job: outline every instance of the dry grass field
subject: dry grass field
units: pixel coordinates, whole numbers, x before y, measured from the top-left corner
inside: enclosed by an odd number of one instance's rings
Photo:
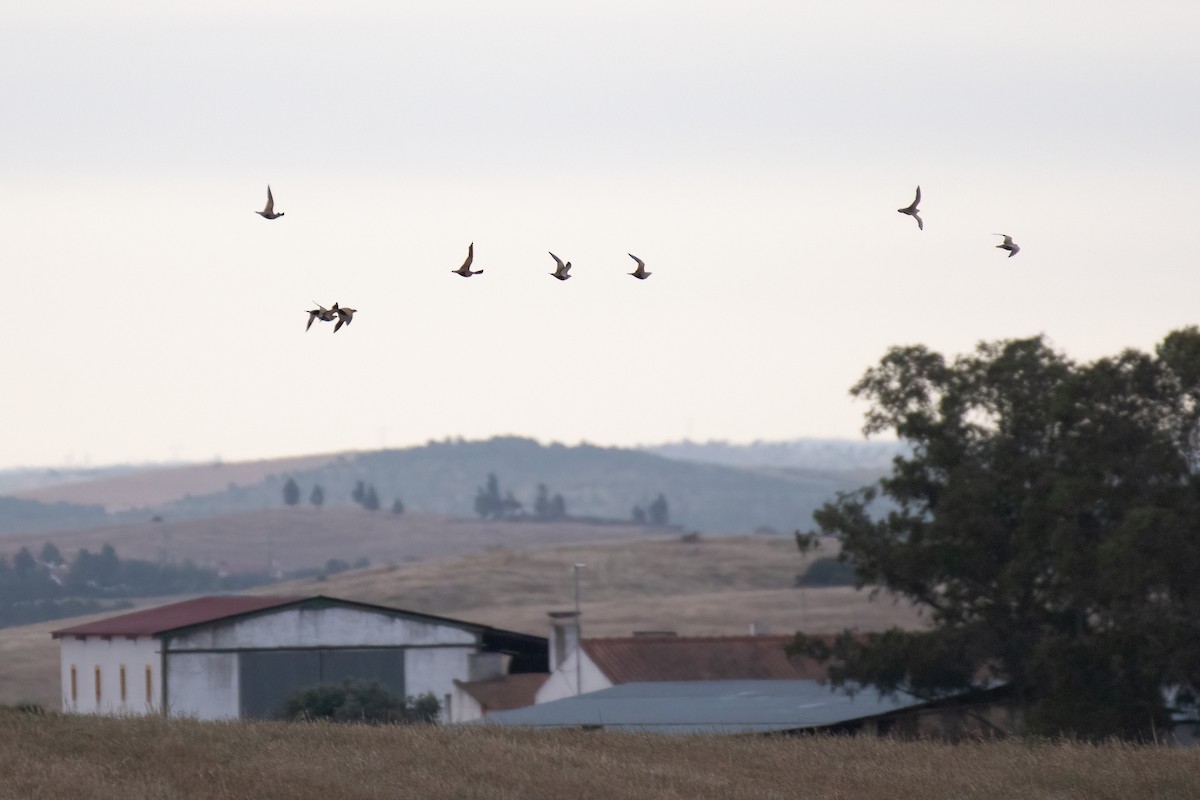
[[[761,630],[777,633],[834,631],[847,626],[869,631],[894,625],[917,627],[922,621],[908,605],[845,588],[793,589],[794,576],[806,565],[791,540],[765,537],[712,538],[689,544],[676,538],[588,543],[548,548],[497,548],[470,555],[338,573],[323,580],[296,581],[259,588],[259,594],[323,594],[451,617],[546,636],[548,610],[570,608],[573,601],[572,563],[586,563],[580,582],[586,636],[628,635],[635,630],[674,630],[684,635],[729,635],[745,633],[752,622]],[[0,703],[36,702],[53,709],[59,706],[58,644],[48,632],[77,623],[78,619],[60,621],[0,630]],[[820,554],[834,553],[828,544]]]
[[[380,800],[394,798],[478,800],[561,800],[567,798],[617,800],[735,798],[741,800],[909,798],[924,800],[1127,800],[1131,799],[1192,800],[1200,795],[1200,750],[1118,745],[996,743],[957,745],[860,738],[807,737],[785,738],[632,735],[607,733],[503,731],[482,729],[340,726],[322,724],[232,723],[29,715],[0,709],[0,795],[6,798],[158,800]]]
[[[441,614],[541,635],[547,633],[546,611],[570,608],[573,602],[573,563],[587,564],[580,572],[581,603],[588,636],[628,635],[635,630],[674,630],[683,635],[728,635],[746,633],[753,622],[761,632],[836,631],[848,626],[870,631],[893,625],[916,627],[922,623],[911,606],[844,587],[796,590],[793,579],[814,557],[837,554],[836,546],[827,542],[815,556],[800,557],[791,538],[759,537],[715,537],[688,543],[674,537],[635,541],[605,541],[536,549],[506,547],[437,562],[405,564],[341,573],[322,580],[305,580],[271,586],[270,593],[319,593]]]
[[[481,551],[491,547],[536,547],[600,539],[639,539],[663,535],[663,529],[624,525],[600,525],[569,521],[559,523],[503,522],[425,514],[407,513],[401,516],[347,507],[319,509],[302,507],[268,509],[200,520],[145,522],[72,531],[11,535],[0,538],[0,552],[11,554],[27,545],[36,554],[48,540],[69,556],[82,547],[96,552],[105,544],[111,544],[122,558],[176,561],[187,559],[209,566],[223,562],[246,567],[265,568],[269,555],[286,571],[323,564],[333,557],[350,562],[365,556],[375,563],[430,559]]]

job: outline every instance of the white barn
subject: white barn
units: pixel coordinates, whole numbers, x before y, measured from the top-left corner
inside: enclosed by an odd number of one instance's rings
[[[480,676],[480,665],[504,663],[514,672],[544,672],[547,667],[547,639],[441,617],[322,596],[304,597],[203,597],[54,631],[61,644],[62,703],[64,712],[114,714],[157,714],[212,719],[267,718],[274,716],[288,696],[307,686],[353,678],[377,680],[402,698],[430,692],[442,702],[444,719],[451,719],[455,682]]]

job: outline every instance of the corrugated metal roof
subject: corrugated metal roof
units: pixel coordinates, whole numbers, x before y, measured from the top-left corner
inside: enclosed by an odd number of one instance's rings
[[[453,626],[479,634],[484,648],[514,655],[514,663],[533,663],[535,668],[545,669],[547,640],[543,637],[500,629],[460,620],[374,604],[319,595],[305,596],[248,596],[226,595],[202,597],[158,607],[116,616],[94,622],[53,631],[51,636],[154,636],[256,612],[300,604],[309,607],[332,604],[340,607],[418,620],[434,624]]]
[[[582,645],[586,653],[614,684],[654,681],[764,680],[822,680],[828,672],[825,666],[809,658],[788,656],[783,647],[792,640],[791,636],[670,637],[584,638]]]
[[[740,680],[736,681],[673,681],[630,683],[595,692],[508,711],[497,712],[477,722],[541,728],[592,727],[621,731],[669,733],[757,733],[827,727],[926,704],[923,700],[903,693],[884,697],[869,689],[851,696],[814,680]]]
[[[306,599],[300,596],[207,596],[125,614],[51,632],[54,638],[66,636],[153,636],[172,630],[215,621],[225,618],[285,605]]]
[[[486,680],[466,682],[456,680],[455,683],[479,703],[485,713],[519,708],[534,704],[537,691],[549,677],[549,673],[525,673],[506,675]]]

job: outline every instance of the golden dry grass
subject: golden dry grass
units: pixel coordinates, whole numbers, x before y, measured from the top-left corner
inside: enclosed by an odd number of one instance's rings
[[[586,563],[579,580],[587,636],[629,635],[634,630],[674,630],[683,635],[730,635],[748,632],[751,622],[762,632],[827,632],[849,627],[872,631],[895,625],[918,628],[923,622],[909,604],[844,587],[799,590],[794,587],[795,575],[817,556],[837,554],[836,545],[826,542],[816,556],[801,558],[792,539],[769,537],[718,537],[687,544],[673,537],[649,540],[595,542],[540,549],[498,548],[482,553],[426,563],[404,564],[343,573],[320,580],[299,581],[270,587],[270,593],[319,593],[456,617],[514,630],[544,635],[548,629],[546,611],[571,607],[573,600],[573,563]]]
[[[387,798],[526,800],[577,798],[684,800],[733,797],[742,800],[906,798],[925,800],[1128,800],[1132,798],[1190,800],[1200,795],[1200,750],[1118,745],[996,743],[957,745],[858,738],[801,737],[785,738],[644,735],[439,728],[379,728],[312,724],[232,723],[30,715],[0,711],[0,796],[12,798],[126,800],[380,800]]]
[[[235,514],[210,519],[135,523],[80,530],[5,536],[0,542],[0,553],[12,554],[24,546],[36,553],[50,540],[69,558],[81,547],[97,552],[104,544],[111,544],[122,558],[174,561],[189,559],[206,566],[223,563],[249,568],[265,568],[270,556],[286,570],[323,565],[331,558],[352,562],[364,556],[376,563],[437,558],[476,552],[495,546],[536,547],[600,539],[639,539],[663,535],[662,529],[625,525],[599,525],[569,521],[560,523],[500,522],[411,513],[400,516],[345,507],[318,509],[302,507],[269,509]]]

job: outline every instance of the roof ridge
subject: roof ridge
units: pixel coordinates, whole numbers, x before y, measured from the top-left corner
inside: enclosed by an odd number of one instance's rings
[[[621,642],[636,641],[642,643],[682,642],[705,641],[745,641],[781,639],[794,639],[795,633],[787,634],[746,634],[699,636],[681,636],[677,635],[659,636],[627,636],[605,637],[586,637],[581,641],[585,643],[592,642]],[[822,636],[832,634],[808,634]]]

